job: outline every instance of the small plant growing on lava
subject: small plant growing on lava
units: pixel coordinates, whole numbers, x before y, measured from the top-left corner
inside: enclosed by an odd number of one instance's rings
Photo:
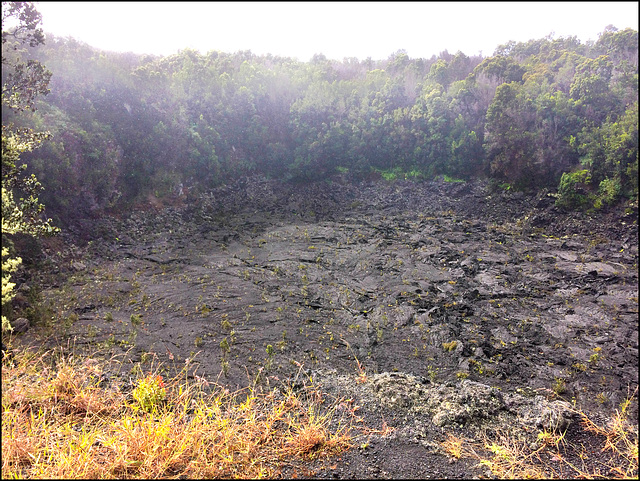
[[[133,314],[130,316],[130,320],[132,324],[134,327],[138,327],[142,322],[142,316],[139,314]]]
[[[587,370],[587,366],[584,363],[576,362],[571,366],[576,373],[581,372],[583,372]]]
[[[220,342],[220,346],[221,348],[223,353],[222,355],[221,366],[223,370],[225,377],[227,376],[229,365],[227,358],[227,356],[230,351],[230,346],[228,341],[226,337]]]
[[[443,342],[442,345],[445,351],[454,351],[457,346],[457,341],[453,340],[455,341],[447,342]]]
[[[552,389],[555,394],[559,396],[566,392],[566,384],[563,378],[555,378],[555,380],[553,384]]]
[[[270,343],[266,347],[266,352],[268,356],[268,358],[265,365],[266,369],[270,370],[272,366],[273,358],[275,352],[273,347]]]
[[[162,376],[149,374],[144,378],[138,381],[138,383],[132,394],[134,398],[137,402],[140,408],[147,412],[151,413],[157,410],[160,405],[166,400],[166,393],[163,381]]]

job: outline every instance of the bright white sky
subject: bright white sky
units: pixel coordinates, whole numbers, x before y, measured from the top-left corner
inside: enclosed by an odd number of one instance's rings
[[[453,54],[459,50],[470,56],[481,53],[489,57],[496,47],[510,40],[521,41],[543,38],[553,32],[556,38],[576,35],[581,41],[596,40],[607,25],[611,24],[621,30],[628,27],[638,30],[638,2],[623,2],[37,2],[38,9],[43,15],[43,30],[58,36],[70,36],[103,50],[169,55],[188,47],[205,53],[213,49],[231,53],[241,50],[249,50],[258,55],[269,53],[308,61],[315,53],[322,53],[331,59],[342,60],[346,57],[385,59],[398,50],[403,48],[411,58],[430,58],[446,49]]]

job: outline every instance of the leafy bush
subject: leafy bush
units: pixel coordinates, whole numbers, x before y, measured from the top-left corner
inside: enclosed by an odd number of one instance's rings
[[[621,185],[620,180],[616,178],[612,179],[607,178],[600,182],[599,186],[598,197],[595,202],[602,202],[606,204],[611,204],[618,198],[621,193],[622,188]]]
[[[589,170],[585,169],[570,173],[563,173],[558,188],[558,197],[556,201],[556,205],[567,209],[583,209],[591,204],[593,196],[586,191],[585,187],[591,183],[591,174]]]

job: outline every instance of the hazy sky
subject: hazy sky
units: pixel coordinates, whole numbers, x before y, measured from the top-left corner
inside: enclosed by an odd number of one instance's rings
[[[491,55],[496,47],[510,40],[523,41],[542,38],[553,32],[555,37],[576,35],[581,41],[595,40],[607,25],[611,24],[620,29],[630,27],[638,30],[638,2],[629,2],[37,2],[38,10],[43,14],[43,29],[57,36],[70,36],[104,50],[169,55],[187,47],[206,52],[214,49],[231,53],[241,50],[249,50],[258,55],[269,53],[308,61],[315,53],[322,53],[331,59],[341,60],[346,57],[385,59],[398,50],[403,48],[411,58],[428,58],[446,49],[451,53],[461,51],[468,55]]]

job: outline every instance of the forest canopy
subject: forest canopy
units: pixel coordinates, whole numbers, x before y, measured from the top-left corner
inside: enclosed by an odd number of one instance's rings
[[[609,26],[593,42],[581,43],[576,37],[540,39],[499,45],[489,58],[445,51],[429,59],[413,59],[401,50],[384,60],[345,58],[341,63],[317,54],[309,63],[271,55],[256,56],[249,51],[200,53],[189,48],[167,57],[101,51],[71,38],[46,37],[48,41],[20,53],[27,60],[38,60],[52,72],[49,95],[36,101],[37,110],[16,115],[3,104],[3,116],[19,126],[52,133],[37,151],[23,153],[23,159],[45,188],[41,199],[58,218],[125,206],[150,193],[160,197],[184,191],[198,192],[251,173],[293,181],[320,180],[347,173],[355,179],[376,176],[429,179],[444,175],[455,179],[490,178],[498,185],[518,189],[558,189],[558,204],[568,208],[596,208],[625,199],[638,200],[638,33]]]

